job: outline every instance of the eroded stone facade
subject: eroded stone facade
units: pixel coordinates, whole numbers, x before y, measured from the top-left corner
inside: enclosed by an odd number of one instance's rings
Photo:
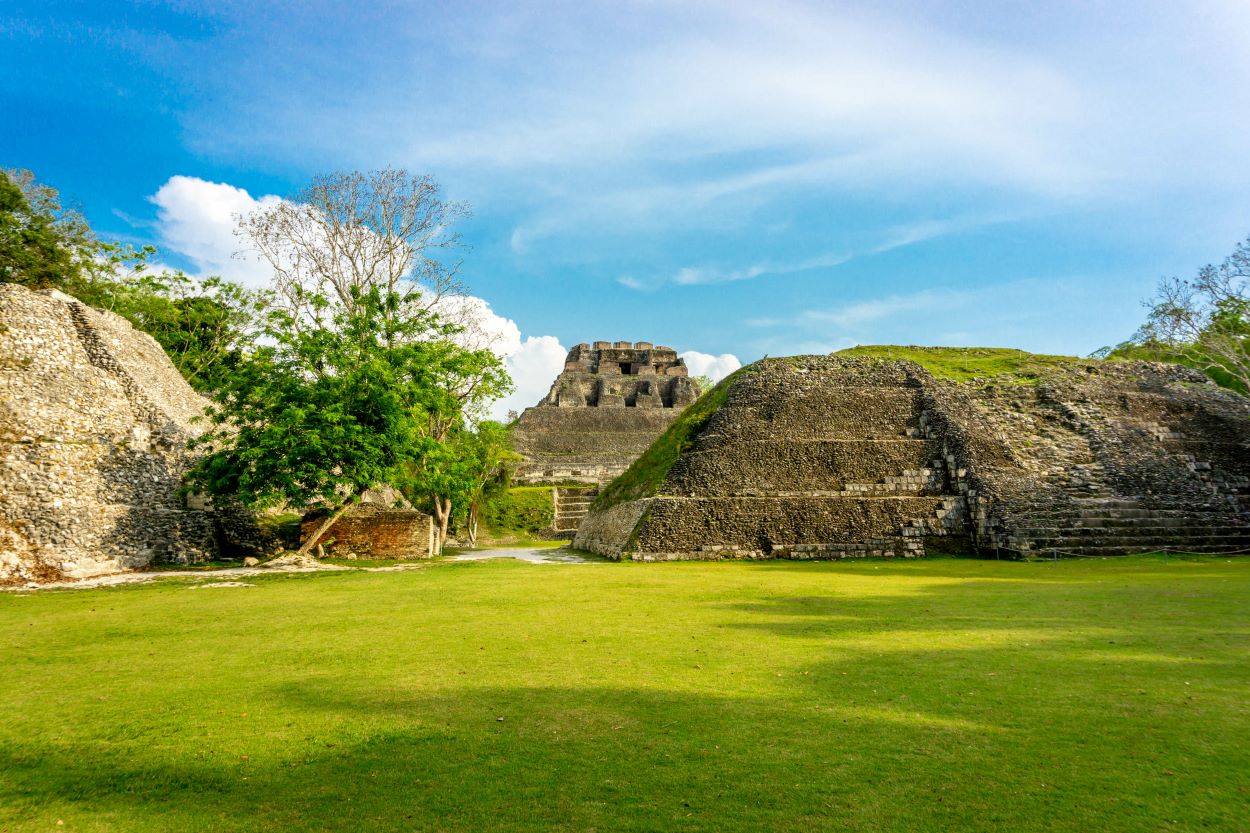
[[[524,410],[513,429],[514,446],[524,459],[516,466],[514,480],[527,484],[605,483],[625,470],[699,394],[697,386],[690,378],[684,362],[673,349],[645,342],[598,342],[576,345],[567,356],[564,371],[555,379],[547,396],[537,406]]]
[[[341,558],[419,559],[432,557],[434,544],[434,529],[432,516],[410,508],[388,507],[370,503],[361,503],[345,513],[320,537],[319,542],[329,556]],[[323,524],[325,515],[311,515],[301,522],[301,545]]]
[[[35,292],[16,285],[0,284],[0,581],[14,582],[88,576],[145,566],[156,560],[185,564],[212,557],[218,544],[215,513],[187,508],[178,491],[189,464],[186,442],[200,430],[192,421],[207,405],[186,383],[153,338],[136,330],[120,316],[88,307],[54,291]]]
[[[813,356],[761,361],[737,377],[722,407],[668,473],[659,496],[592,511],[580,527],[574,545],[606,555],[646,560],[701,558],[835,558],[855,556],[914,556],[946,538],[948,547],[1017,556],[1116,553],[1170,546],[1220,552],[1250,545],[1250,402],[1179,366],[1144,363],[1072,363],[1034,384],[1016,381],[963,384],[937,379],[912,362]]]

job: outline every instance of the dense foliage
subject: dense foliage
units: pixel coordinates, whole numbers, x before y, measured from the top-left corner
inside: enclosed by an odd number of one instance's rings
[[[52,204],[37,208],[23,190],[22,183],[29,185],[31,180],[20,177],[20,172],[2,172],[0,176],[0,282],[17,283],[37,288],[65,286],[76,277],[80,252],[75,250],[64,223],[58,220],[59,204],[53,195]]]
[[[211,417],[214,428],[197,442],[209,452],[191,472],[189,483],[211,495],[228,497],[257,508],[282,504],[295,508],[327,507],[331,510],[326,526],[370,487],[400,481],[407,470],[442,456],[442,445],[425,430],[433,414],[446,410],[454,399],[443,383],[466,360],[435,315],[399,316],[393,314],[407,299],[376,289],[354,293],[352,307],[338,307],[329,318],[332,326],[318,329],[298,328],[288,312],[272,310],[265,325],[263,342],[239,360],[218,392]],[[329,308],[327,299],[313,302]]]
[[[513,534],[532,537],[552,526],[554,519],[554,505],[552,499],[552,486],[522,486],[504,489],[490,497],[485,503],[482,513],[482,521],[493,533],[503,535]]]

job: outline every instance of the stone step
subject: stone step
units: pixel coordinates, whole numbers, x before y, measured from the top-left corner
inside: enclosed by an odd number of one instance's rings
[[[1235,517],[1230,504],[1213,506],[1206,508],[1188,508],[1153,509],[1143,508],[1097,511],[1091,510],[1065,511],[1061,509],[1032,511],[1025,513],[1020,513],[1016,516],[1025,520],[1050,520],[1069,523],[1081,520],[1102,520],[1106,521],[1123,520],[1134,520],[1158,518],[1176,518],[1187,519],[1209,517]]]
[[[954,502],[961,500],[960,496],[940,493],[916,494],[891,492],[879,494],[850,493],[839,491],[821,491],[817,490],[799,491],[777,491],[772,489],[746,492],[706,494],[665,494],[660,496],[666,498],[692,500],[742,500],[809,499],[832,500],[854,502],[858,501],[877,502],[904,502],[919,499],[941,499],[945,501]]]
[[[1246,528],[1250,529],[1250,525],[1239,523],[1233,515],[1218,514],[1204,516],[1191,514],[1186,516],[1129,518],[1076,518],[1066,519],[1060,518],[1050,519],[1030,518],[1036,525],[1016,528],[1024,530],[1057,529],[1094,529],[1108,531],[1163,528],[1182,529],[1196,527]]]
[[[1000,548],[1001,552],[1016,553],[1023,557],[1041,560],[1048,560],[1053,557],[1063,558],[1070,557],[1067,553],[1075,552],[1085,556],[1116,556],[1159,552],[1166,548],[1173,551],[1217,554],[1244,554],[1245,550],[1250,549],[1250,545],[1209,545],[1178,543],[1161,544],[1156,541],[1153,545],[1123,544],[1101,545],[1082,545],[1078,547],[1057,547],[1058,552],[1053,553],[1047,548],[1017,549],[1009,546]]]
[[[1044,540],[1064,539],[1069,540],[1096,539],[1118,540],[1215,537],[1227,537],[1250,538],[1250,529],[1221,527],[1193,527],[1181,528],[1160,527],[1126,530],[1111,530],[1091,528],[1077,529],[1048,529],[1016,530],[1007,537],[1021,539]]]
[[[1142,551],[1169,546],[1185,548],[1195,548],[1250,549],[1250,534],[1195,534],[1182,536],[1172,535],[1142,536],[1067,536],[1046,538],[1025,536],[1010,536],[1007,543],[1009,547],[1037,550],[1051,549],[1083,551],[1090,547],[1118,547]]]

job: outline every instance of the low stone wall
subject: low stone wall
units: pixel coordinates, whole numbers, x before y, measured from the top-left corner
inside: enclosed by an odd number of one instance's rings
[[[890,539],[890,545],[878,544],[866,549],[885,555],[912,555],[924,534],[940,534],[938,512],[946,507],[941,497],[852,498],[790,497],[662,497],[650,501],[646,521],[636,532],[636,540],[628,550],[643,556],[662,552],[713,553],[736,548],[755,557],[784,557],[793,552],[808,551],[847,554],[864,551],[866,542]],[[916,530],[915,534],[903,534],[909,528]]]
[[[857,440],[812,439],[807,441],[770,437],[744,444],[702,443],[682,457],[669,473],[669,487],[677,494],[771,495],[780,492],[816,492],[836,493],[857,485],[875,484],[887,472],[899,474],[909,471],[920,471],[932,464],[923,440],[902,438]]]
[[[320,537],[320,542],[329,556],[340,558],[420,559],[432,557],[434,542],[434,528],[431,516],[415,510],[389,509],[361,503],[344,514]],[[307,541],[324,520],[324,516],[314,515],[303,520],[301,524],[301,544]]]
[[[620,561],[629,544],[634,530],[651,500],[641,500],[619,504],[605,510],[595,510],[582,520],[573,542],[574,547]]]

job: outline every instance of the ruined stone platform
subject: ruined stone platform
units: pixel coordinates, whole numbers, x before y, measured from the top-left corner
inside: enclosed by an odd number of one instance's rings
[[[723,405],[700,429],[692,444],[670,467],[656,495],[613,505],[596,505],[580,526],[574,546],[611,557],[644,560],[744,558],[826,558],[921,555],[932,545],[1019,557],[1047,556],[1060,553],[1111,554],[1169,547],[1220,553],[1250,546],[1250,400],[1216,387],[1200,374],[1179,366],[1137,362],[1077,362],[1055,369],[1042,379],[961,383],[934,377],[917,363],[896,360],[812,356],[760,361],[732,379]]]
[[[187,507],[177,491],[189,464],[186,442],[200,430],[192,421],[208,404],[188,386],[156,341],[113,313],[93,309],[55,291],[36,292],[14,284],[0,284],[0,581],[53,580],[66,577],[79,578],[146,566],[156,560],[185,564],[211,557],[216,551],[213,513]]]

